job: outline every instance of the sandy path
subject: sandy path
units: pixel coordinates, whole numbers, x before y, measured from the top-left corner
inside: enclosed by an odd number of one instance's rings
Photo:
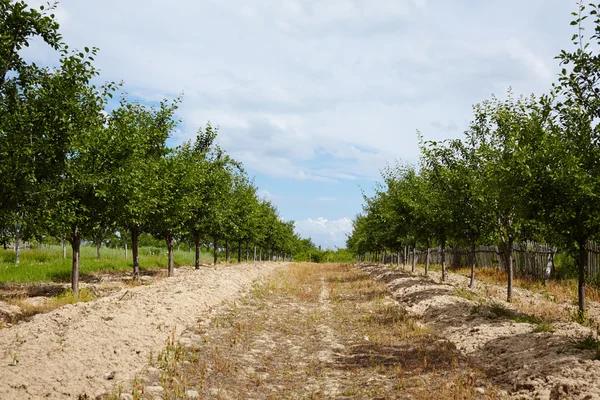
[[[431,270],[428,278],[400,270],[392,271],[388,266],[370,265],[361,267],[375,278],[385,282],[401,305],[474,360],[485,370],[493,382],[505,390],[504,396],[517,399],[600,399],[600,361],[596,359],[596,351],[577,349],[575,344],[590,334],[590,329],[572,322],[555,322],[555,332],[535,332],[536,324],[519,323],[509,317],[497,317],[491,311],[489,304],[482,304],[457,295],[457,288],[465,288],[468,279],[450,272],[448,282],[440,283],[440,273]],[[497,298],[490,297],[490,286],[495,294],[504,297],[504,292],[493,285],[478,284],[474,291],[483,298],[510,309],[511,305]],[[518,289],[515,293],[515,298],[528,301],[535,307],[542,308],[558,305],[540,299],[528,290]]]
[[[147,362],[151,353],[155,355],[162,349],[175,327],[176,337],[187,327],[196,323],[198,318],[222,301],[236,297],[254,281],[283,264],[266,263],[254,265],[244,264],[232,267],[206,268],[196,271],[190,268],[178,268],[175,277],[162,280],[151,285],[128,288],[93,302],[66,306],[47,314],[39,314],[28,321],[0,331],[0,399],[76,398],[84,393],[92,398],[110,390],[121,382],[130,382]],[[106,380],[106,373],[114,373],[114,379]]]

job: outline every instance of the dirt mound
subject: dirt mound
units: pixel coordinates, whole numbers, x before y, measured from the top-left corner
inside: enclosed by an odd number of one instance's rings
[[[109,391],[118,383],[131,381],[144,366],[151,355],[159,352],[173,332],[177,335],[222,301],[236,296],[255,280],[275,269],[279,265],[266,263],[253,265],[244,264],[232,267],[204,268],[198,271],[188,268],[178,268],[176,277],[157,281],[151,285],[127,288],[93,302],[68,305],[49,313],[36,315],[29,321],[20,323],[0,331],[0,376],[0,393],[8,399],[73,398],[83,394],[93,397]]]
[[[503,388],[507,397],[523,399],[600,399],[600,361],[596,359],[599,355],[594,348],[596,341],[590,329],[573,322],[561,322],[552,324],[551,328],[530,315],[521,313],[511,304],[489,296],[490,286],[480,285],[473,291],[466,289],[467,279],[452,273],[448,283],[439,283],[440,275],[433,270],[428,278],[381,266],[362,266],[362,268],[376,278],[385,282],[401,305],[441,335],[451,341],[482,368],[493,382]],[[536,297],[534,306],[541,309],[557,305],[551,301],[545,302],[523,289],[517,291],[515,302],[524,297],[530,302]]]

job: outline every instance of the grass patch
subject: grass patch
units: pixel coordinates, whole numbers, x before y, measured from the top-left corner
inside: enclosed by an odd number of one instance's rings
[[[472,301],[476,301],[478,300],[478,296],[472,291],[465,288],[459,288],[461,287],[457,288],[456,287],[454,294],[459,297]]]
[[[80,288],[78,299],[73,295],[73,291],[69,289],[56,296],[47,298],[44,302],[33,304],[25,298],[19,298],[10,300],[10,303],[17,306],[21,309],[21,314],[17,317],[15,321],[10,321],[13,323],[40,313],[46,313],[68,304],[73,304],[81,302],[87,302],[96,300],[96,297],[92,291],[86,288]]]
[[[600,360],[600,341],[597,336],[589,335],[581,340],[575,343],[575,348],[582,350],[591,350],[595,351],[594,360]]]
[[[337,398],[410,398],[416,399],[447,398],[473,399],[498,397],[496,391],[485,378],[453,345],[422,326],[390,297],[384,284],[373,280],[353,266],[341,264],[291,264],[284,270],[276,272],[263,282],[253,286],[249,295],[242,300],[224,305],[214,317],[183,333],[183,342],[175,343],[174,335],[168,339],[164,350],[152,359],[153,370],[136,380],[126,392],[140,399],[153,398],[149,388],[162,387],[162,398],[184,398],[192,393],[200,398],[301,398],[314,399]],[[484,397],[477,393],[478,386],[487,388]]]
[[[502,304],[497,302],[493,302],[490,306],[490,310],[496,317],[514,319],[515,317],[514,312],[506,307]]]
[[[67,258],[63,259],[62,246],[50,246],[41,249],[37,248],[32,249],[26,248],[21,250],[20,265],[15,265],[15,254],[13,250],[6,250],[0,249],[0,282],[9,283],[26,283],[46,281],[69,282],[71,275],[71,249],[68,247]],[[81,246],[80,272],[82,276],[93,273],[111,271],[128,271],[132,270],[131,255],[130,250],[126,259],[124,249],[102,248],[100,261],[96,257],[96,248],[91,246]],[[167,256],[166,249],[150,248],[140,248],[139,255],[141,269],[145,270],[163,267],[167,266]],[[193,265],[195,253],[190,251],[175,251],[175,266]],[[208,262],[213,258],[207,253],[202,253],[201,261]]]
[[[552,324],[541,322],[534,328],[533,332],[540,333],[544,332],[553,333],[555,330],[554,326]]]

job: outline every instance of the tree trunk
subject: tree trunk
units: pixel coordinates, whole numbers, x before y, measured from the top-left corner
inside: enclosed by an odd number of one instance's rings
[[[215,236],[213,239],[213,264],[216,265],[217,265],[218,251],[217,237]]]
[[[588,261],[587,240],[583,240],[578,243],[579,248],[578,263],[578,302],[579,310],[582,314],[586,309],[585,286],[585,273],[587,266]]]
[[[403,268],[404,271],[407,265],[408,250],[406,244],[404,247]]]
[[[195,255],[195,269],[199,271],[200,265],[200,232],[198,231],[194,233]]]
[[[254,243],[254,247],[253,251],[254,249],[253,258],[253,263],[255,263],[257,259],[256,257],[257,253],[257,247],[255,241]]]
[[[441,260],[442,278],[442,282],[446,282],[446,239],[447,238],[443,237],[441,243]]]
[[[237,260],[238,264],[241,263],[241,245],[242,247],[241,241],[238,241],[238,253]]]
[[[416,244],[415,244],[412,249],[412,272],[414,273],[416,269]]]
[[[226,240],[225,244],[226,260],[226,264],[229,264],[230,262],[230,249],[228,240]]]
[[[262,248],[263,247],[259,248],[259,259],[262,263],[263,260],[262,259]]]
[[[472,239],[471,248],[471,274],[469,286],[471,288],[473,288],[475,283],[475,277],[476,257],[476,241]]]
[[[429,262],[430,252],[430,241],[429,238],[426,242],[426,249],[425,272],[425,276],[428,276],[429,265],[430,261]]]
[[[168,253],[168,277],[173,277],[174,275],[174,238],[172,234],[167,232],[164,236],[167,245]]]
[[[139,248],[138,244],[139,234],[139,229],[137,226],[133,226],[131,229],[132,246],[131,251],[132,249],[133,269],[133,279],[139,279],[140,274],[139,259]]]
[[[72,272],[71,287],[75,298],[78,298],[79,294],[79,280],[80,258],[80,254],[81,236],[80,231],[76,228],[74,228],[71,239],[72,251]]]
[[[510,302],[512,298],[514,270],[513,269],[513,251],[514,241],[512,237],[509,237],[508,242],[503,244],[507,266],[507,273],[508,277],[507,288],[507,301]]]
[[[63,260],[66,259],[67,255],[66,241],[63,237],[61,240],[63,256]]]
[[[17,228],[15,232],[15,264],[19,264],[20,262],[20,228]]]
[[[101,259],[100,255],[101,245],[101,241],[97,241],[96,244],[96,254],[97,260],[99,260]]]

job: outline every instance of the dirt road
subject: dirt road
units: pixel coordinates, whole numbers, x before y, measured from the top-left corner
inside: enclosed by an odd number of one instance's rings
[[[266,263],[253,265],[244,264],[230,267],[205,267],[197,271],[190,268],[178,268],[175,277],[161,280],[149,285],[128,288],[93,302],[66,306],[49,313],[36,315],[30,320],[0,331],[0,399],[34,399],[43,398],[54,399],[75,398],[84,394],[92,398],[111,390],[121,382],[130,382],[146,363],[151,355],[159,352],[174,329],[176,337],[187,327],[192,325],[203,315],[210,314],[213,307],[225,300],[235,298],[253,282],[283,264]]]

